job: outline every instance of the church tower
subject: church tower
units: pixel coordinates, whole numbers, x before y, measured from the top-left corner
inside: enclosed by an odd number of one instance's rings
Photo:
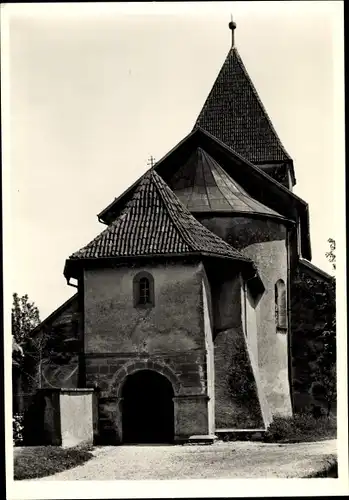
[[[292,159],[285,149],[280,140],[265,109],[254,85],[250,78],[235,44],[235,32],[236,24],[230,21],[229,26],[232,32],[232,40],[231,47],[217,78],[198,117],[195,126],[199,126],[223,142],[243,157],[260,168],[273,178],[291,190],[296,183]]]

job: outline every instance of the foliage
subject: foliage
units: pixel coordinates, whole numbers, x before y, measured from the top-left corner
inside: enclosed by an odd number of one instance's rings
[[[338,478],[338,461],[336,457],[335,456],[331,456],[327,461],[326,465],[320,470],[305,477],[310,478],[320,478],[324,477],[331,478]]]
[[[14,367],[18,367],[21,365],[24,354],[22,347],[16,342],[13,336],[12,337],[12,364]]]
[[[13,441],[15,446],[18,446],[22,444],[23,440],[23,431],[24,427],[23,425],[24,415],[22,414],[17,414],[13,415],[12,423],[13,429]]]
[[[330,250],[324,254],[331,264],[332,262],[333,270],[336,270],[336,253],[335,255],[336,247],[336,243],[334,239],[330,238],[329,237],[328,242],[330,246]]]
[[[244,339],[237,336],[235,338],[235,347],[231,365],[228,370],[228,384],[230,395],[235,407],[234,410],[236,420],[240,414],[244,421],[244,427],[257,426],[262,424],[262,417],[259,405],[256,385],[246,345]]]
[[[292,417],[275,417],[264,435],[264,441],[269,442],[289,442],[314,441],[324,439],[331,439],[336,437],[336,420],[333,416],[329,417],[323,416],[319,418],[315,418],[307,412],[297,414]]]
[[[12,334],[17,344],[21,345],[24,344],[32,330],[40,323],[39,311],[33,302],[29,301],[28,294],[21,297],[15,292],[13,295],[13,302],[11,318],[12,326]]]
[[[90,447],[77,447],[65,449],[60,447],[50,446],[37,446],[33,447],[23,447],[18,454],[15,454],[14,463],[14,480],[21,480],[30,479],[48,476],[75,467],[84,463],[93,457],[93,454],[89,451]]]
[[[319,401],[323,401],[327,406],[328,416],[332,408],[332,404],[336,399],[337,394],[336,391],[336,328],[335,301],[335,278],[329,286],[329,304],[326,305],[331,311],[330,316],[321,335],[323,343],[323,347],[316,360],[314,367],[314,379],[311,384],[310,391],[314,398]],[[336,245],[334,240],[330,238],[328,241],[330,244],[330,252],[326,252],[326,256],[332,264],[335,271],[336,267],[336,258],[335,251]]]
[[[13,293],[13,301],[11,313],[12,333],[12,356],[13,378],[18,377],[20,371],[21,377],[22,391],[24,386],[34,382],[35,387],[37,386],[36,381],[36,373],[33,373],[33,361],[31,358],[30,347],[32,340],[32,333],[35,328],[40,322],[40,317],[38,308],[29,299],[27,294],[20,297],[17,293]]]
[[[246,350],[242,348],[234,354],[233,363],[229,370],[229,386],[231,394],[233,397],[237,398],[242,405],[249,403],[256,395],[256,390],[254,378]]]
[[[43,387],[43,373],[47,368],[63,366],[67,365],[80,349],[80,343],[76,337],[71,336],[71,331],[68,337],[63,327],[58,326],[51,326],[41,328],[32,338],[28,339],[26,346],[26,358],[23,366],[23,370],[27,376],[29,385],[31,383],[34,390],[38,387]]]
[[[23,390],[30,393],[43,386],[42,381],[42,376],[43,370],[46,366],[61,365],[67,364],[74,355],[78,352],[79,348],[77,337],[77,323],[73,321],[72,326],[73,332],[70,331],[68,337],[64,329],[64,325],[51,325],[43,326],[34,332],[35,328],[40,322],[39,312],[34,303],[30,302],[27,295],[19,297],[17,293],[13,294],[12,323],[14,345],[18,345],[18,339],[22,339],[19,347],[24,354],[18,363],[19,353],[13,349],[13,366],[19,366],[22,374],[22,382]]]
[[[293,373],[293,389],[295,393],[310,394],[318,403],[318,407],[313,407],[314,415],[320,415],[320,406],[326,406],[328,415],[332,410],[336,399],[336,313],[335,290],[335,279],[329,280],[317,279],[299,269],[291,286],[292,314],[291,320],[292,332],[291,342]],[[334,239],[332,245],[332,252],[335,248]],[[335,263],[335,256],[331,261]]]

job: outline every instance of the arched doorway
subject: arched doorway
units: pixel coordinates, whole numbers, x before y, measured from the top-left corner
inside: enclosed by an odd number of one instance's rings
[[[122,391],[123,402],[122,405],[122,417],[123,439],[123,443],[169,443],[173,442],[174,434],[174,413],[173,398],[174,394],[171,382],[165,377],[154,371],[148,370],[141,370],[128,376],[124,384]]]

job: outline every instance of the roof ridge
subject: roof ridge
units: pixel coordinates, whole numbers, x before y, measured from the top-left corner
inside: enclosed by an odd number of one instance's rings
[[[322,269],[318,266],[317,266],[310,261],[304,258],[299,258],[299,264],[309,268],[313,270],[315,272],[322,275],[327,279],[331,281],[335,280],[335,276],[331,275]]]
[[[227,179],[238,189],[239,193],[235,193],[236,197],[243,200],[244,203],[253,211],[255,210],[253,206],[251,206],[251,197],[246,190],[242,187],[240,185],[237,181],[227,174],[221,165],[209,155],[206,155],[213,160],[218,167],[218,169],[222,171],[225,175],[222,180],[225,185],[227,189],[230,189],[228,184]],[[254,203],[261,206],[264,210],[268,210],[268,212],[274,212],[270,208],[266,206],[254,199],[253,200]],[[224,196],[220,188],[217,183],[218,188],[223,195]],[[280,215],[278,214],[275,212],[276,215]]]
[[[219,168],[223,170],[218,163],[218,162],[211,157],[211,155],[210,155],[204,151],[203,150],[202,154],[205,158],[207,162],[211,164],[213,161],[213,165],[215,168],[215,164],[218,165]],[[223,197],[225,200],[226,198],[226,197],[220,188],[220,187],[216,181],[216,186],[219,191]],[[205,182],[205,187],[207,194],[209,205],[210,203],[210,198],[208,194],[206,183]],[[212,166],[211,168],[210,167],[213,178]]]
[[[217,82],[218,82],[220,76],[223,71],[225,63],[229,55],[232,51],[232,47],[228,52],[219,71],[209,92],[207,96],[196,120],[194,125],[193,130],[197,127],[201,128],[205,130],[202,126],[198,124],[198,123],[209,100],[212,95]]]
[[[184,228],[180,228],[179,229],[178,224],[175,220],[168,207],[160,186],[159,187],[159,183],[160,175],[159,177],[154,170],[152,177],[154,181],[155,186],[162,201],[164,205],[166,211],[171,220],[179,234],[192,251],[195,251],[195,248],[191,247],[193,246],[187,242],[185,237],[183,234],[182,229]]]
[[[118,217],[111,222],[105,229],[94,238],[86,245],[79,250],[73,253],[70,258],[77,256],[85,250],[87,246],[89,246],[94,243],[98,243],[102,239],[104,235],[109,234],[112,229],[120,226],[128,212],[132,209],[135,204],[137,199],[136,196],[144,185],[144,181],[150,176],[152,169],[150,169],[142,175],[143,176],[139,179],[139,183],[136,187],[135,191],[131,199],[128,201]]]
[[[69,298],[60,305],[51,313],[47,316],[35,327],[30,331],[30,335],[36,335],[37,332],[51,320],[60,312],[78,297],[78,293],[75,293]]]
[[[241,57],[237,48],[233,47],[231,50],[231,53],[235,51],[237,59],[238,60],[243,71],[252,90],[256,98],[259,105],[264,113],[267,120],[278,141],[280,146],[288,158],[291,159],[289,154],[285,148],[277,132],[264,105],[252,80],[249,75]]]
[[[191,189],[190,197],[188,199],[188,204],[190,204],[193,198],[194,194],[194,188],[195,182],[193,183],[192,191]],[[192,159],[194,155],[196,158],[197,161],[197,149],[195,149],[190,155],[188,161]],[[195,181],[196,171],[194,175],[194,180]]]
[[[267,174],[260,166],[260,164],[254,163],[235,150],[235,149],[227,144],[221,139],[216,136],[199,125],[196,125],[192,132],[196,129],[199,130],[208,137],[212,139],[222,146],[227,149],[235,156],[241,161],[245,163],[250,167],[257,171],[266,179],[270,182],[282,189],[283,191],[288,193],[292,197],[305,204],[307,204],[303,199],[298,196],[292,191],[287,188],[282,184],[272,177]]]
[[[156,187],[164,203],[166,210],[179,233],[182,237],[187,245],[192,248],[192,251],[200,251],[200,249],[192,235],[190,231],[185,229],[183,226],[179,226],[177,220],[176,222],[174,218],[164,197],[159,183],[164,183],[170,193],[185,217],[189,220],[194,223],[196,227],[203,231],[205,234],[209,235],[217,242],[224,245],[228,250],[234,250],[238,254],[245,260],[251,260],[245,257],[242,253],[237,250],[231,245],[217,235],[211,231],[198,221],[182,203],[176,195],[159,175],[154,171],[153,178],[155,182]]]
[[[210,198],[208,193],[206,180],[205,179],[204,183],[206,194],[208,202],[210,209],[212,209],[211,203],[210,202]],[[210,155],[206,155],[206,153],[200,146],[198,149],[197,147],[198,154],[200,154],[202,158],[208,156],[211,158]],[[204,168],[202,163],[203,178],[204,176]]]

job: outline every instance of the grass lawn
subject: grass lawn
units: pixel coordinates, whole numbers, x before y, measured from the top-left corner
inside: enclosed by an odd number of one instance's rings
[[[94,456],[87,448],[73,448],[65,449],[55,446],[36,446],[34,447],[28,447],[14,448],[14,480],[20,480],[33,479],[52,475],[77,466],[84,463]]]

